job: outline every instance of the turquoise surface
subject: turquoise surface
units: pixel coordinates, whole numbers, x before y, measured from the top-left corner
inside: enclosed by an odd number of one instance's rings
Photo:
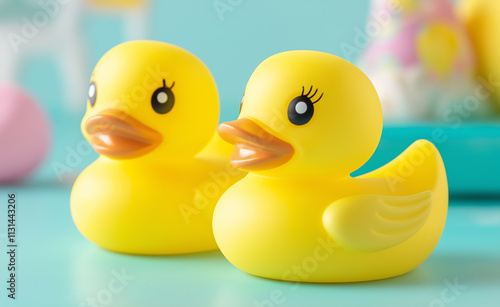
[[[70,189],[51,185],[38,184],[24,187],[0,187],[1,216],[0,223],[0,278],[2,285],[0,292],[0,306],[92,306],[89,302],[94,299],[98,306],[115,306],[119,307],[138,306],[240,306],[382,306],[429,307],[446,306],[498,306],[500,296],[500,200],[453,200],[444,233],[435,251],[421,266],[406,275],[381,281],[350,284],[300,284],[263,279],[249,275],[232,266],[218,251],[184,256],[150,257],[118,254],[101,249],[88,241],[77,231],[70,216],[69,203]],[[6,298],[6,267],[8,259],[5,251],[5,215],[7,194],[15,191],[18,196],[18,266],[19,282],[16,302]]]
[[[19,73],[19,80],[44,106],[51,120],[54,138],[51,151],[45,162],[33,177],[22,185],[0,188],[0,306],[94,306],[132,306],[406,306],[498,306],[500,294],[500,201],[491,197],[500,194],[500,128],[498,123],[465,123],[456,129],[446,123],[422,124],[385,128],[382,141],[374,156],[358,173],[366,172],[389,161],[418,138],[426,138],[436,143],[445,160],[452,194],[470,198],[453,198],[446,227],[439,245],[429,259],[413,272],[400,277],[380,281],[354,284],[298,284],[262,279],[243,273],[234,267],[218,252],[183,256],[153,257],[122,255],[102,250],[85,239],[76,229],[71,219],[69,208],[70,187],[76,175],[97,157],[84,140],[79,129],[86,98],[82,96],[80,109],[72,110],[64,97],[64,91],[73,91],[76,84],[69,88],[61,87],[63,76],[53,54],[26,57]],[[294,49],[310,49],[330,52],[355,61],[356,55],[344,55],[340,47],[342,43],[353,43],[356,28],[363,28],[369,1],[299,1],[196,0],[192,1],[154,1],[149,20],[151,31],[148,38],[172,43],[188,49],[202,59],[212,71],[218,85],[221,101],[221,121],[237,118],[240,99],[249,76],[260,62],[274,53]],[[91,13],[84,18],[82,39],[87,43],[86,50],[89,76],[94,65],[107,50],[124,41],[122,26],[124,21],[117,16]],[[18,195],[18,298],[15,302],[7,298],[6,208],[7,194],[14,192]],[[0,19],[31,15],[33,11],[23,12],[11,0],[9,6],[0,8]],[[220,16],[214,6],[217,2],[230,3],[231,8]],[[443,128],[446,141],[435,137],[435,131]]]

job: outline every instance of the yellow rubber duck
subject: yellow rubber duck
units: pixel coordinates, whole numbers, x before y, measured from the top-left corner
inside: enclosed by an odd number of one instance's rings
[[[219,135],[235,147],[230,161],[237,167],[250,172],[247,176],[228,189],[220,199],[215,209],[213,222],[215,238],[222,252],[232,264],[246,272],[266,278],[308,282],[355,282],[386,278],[406,273],[421,264],[432,252],[439,240],[446,220],[448,196],[446,173],[440,154],[432,144],[425,140],[418,140],[392,162],[368,174],[354,178],[349,175],[364,164],[374,152],[381,137],[382,115],[379,99],[369,79],[354,65],[334,55],[313,51],[289,51],[272,56],[258,66],[247,84],[238,120],[221,124],[218,128]]]
[[[219,109],[216,85],[207,67],[196,57],[182,48],[166,43],[151,41],[133,41],[116,46],[104,55],[95,68],[91,78],[86,113],[81,124],[82,133],[101,157],[84,170],[75,182],[71,196],[71,212],[76,226],[85,237],[103,248],[118,252],[138,254],[168,254],[198,252],[217,249],[212,230],[212,220],[213,210],[218,199],[229,186],[242,177],[244,173],[231,166],[228,162],[232,147],[221,140],[216,133]]]

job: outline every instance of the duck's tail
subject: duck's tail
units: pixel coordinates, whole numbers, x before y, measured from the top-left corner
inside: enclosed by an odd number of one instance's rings
[[[198,152],[197,158],[204,160],[223,162],[228,162],[230,157],[233,150],[233,145],[226,142],[215,132],[208,145],[199,153]]]
[[[448,196],[448,189],[446,173],[443,161],[439,152],[435,146],[430,142],[426,140],[418,140],[411,145],[401,154],[398,157],[382,167],[360,177],[363,178],[385,178],[389,189],[393,192],[398,194],[402,193],[407,195],[419,193],[423,191],[432,191],[436,196],[446,194],[446,200]]]

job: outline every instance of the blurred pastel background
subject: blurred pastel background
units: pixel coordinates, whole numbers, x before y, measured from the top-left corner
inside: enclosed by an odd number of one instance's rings
[[[221,104],[221,122],[237,118],[240,99],[247,81],[254,68],[263,60],[274,53],[296,49],[320,50],[341,56],[359,65],[372,79],[381,97],[387,128],[378,152],[361,172],[371,169],[388,161],[418,137],[433,140],[442,152],[449,172],[451,192],[479,194],[484,193],[494,194],[500,192],[500,166],[495,161],[500,146],[496,115],[489,100],[467,101],[480,83],[477,78],[477,59],[464,22],[455,13],[454,4],[446,0],[432,1],[400,0],[401,11],[391,10],[391,0],[355,1],[293,1],[289,2],[232,0],[208,1],[75,0],[15,1],[1,0],[0,5],[0,80],[16,84],[30,94],[47,113],[53,137],[47,158],[31,180],[70,184],[77,174],[97,156],[84,142],[79,129],[79,122],[84,112],[89,76],[95,64],[106,51],[125,40],[152,39],[176,44],[196,54],[212,71],[218,86]]]
[[[25,284],[24,302],[30,306],[40,305],[36,295],[56,296],[65,306],[98,295],[112,276],[112,271],[124,267],[135,275],[138,281],[116,298],[110,306],[139,306],[148,298],[168,294],[155,302],[168,301],[177,306],[186,306],[186,296],[198,306],[278,306],[271,299],[275,290],[285,292],[287,306],[319,305],[337,301],[340,306],[402,306],[455,306],[492,305],[498,301],[500,216],[497,206],[500,195],[500,117],[498,113],[500,86],[500,0],[464,0],[461,4],[444,0],[399,0],[402,10],[393,11],[389,0],[329,1],[325,0],[291,1],[245,0],[0,0],[0,160],[0,175],[11,164],[20,163],[23,151],[29,161],[44,160],[32,175],[17,183],[0,184],[1,198],[10,190],[19,191],[22,202],[25,250],[55,264],[42,268],[27,253],[22,256],[23,269],[33,282]],[[69,192],[76,175],[98,157],[80,133],[91,71],[101,56],[117,44],[134,39],[160,40],[183,47],[200,58],[212,72],[219,90],[222,121],[235,120],[246,82],[259,63],[275,53],[297,49],[308,49],[333,53],[359,65],[374,82],[384,108],[385,126],[381,142],[374,156],[357,174],[365,172],[390,161],[417,139],[424,138],[434,142],[442,154],[446,166],[452,199],[448,225],[436,253],[417,272],[386,281],[336,288],[307,284],[291,291],[289,284],[251,278],[233,268],[216,252],[206,255],[152,259],[112,254],[97,248],[77,233],[69,215]],[[458,279],[470,288],[463,293],[450,290],[449,285]],[[22,134],[36,135],[38,142],[45,136],[44,131],[49,131],[43,147],[35,148],[32,140]],[[12,98],[24,101],[32,112],[22,112],[21,104],[14,104]],[[445,288],[455,294],[453,300],[441,297]],[[53,273],[57,281],[43,286]],[[57,246],[45,247],[52,239],[57,238]],[[55,250],[64,249],[59,257],[51,253]],[[25,130],[15,127],[14,122],[25,126]],[[6,153],[13,145],[17,151]],[[37,112],[41,108],[47,120]],[[195,295],[185,289],[197,289]]]
[[[93,1],[68,0],[65,4],[53,1],[60,11],[27,43],[18,44],[19,52],[15,52],[8,38],[8,33],[22,34],[23,17],[33,21],[33,15],[41,10],[38,1],[4,1],[0,1],[0,62],[3,80],[13,81],[26,89],[43,106],[50,119],[54,138],[50,154],[33,179],[63,181],[69,180],[98,156],[93,151],[74,158],[72,153],[83,139],[79,130],[79,123],[83,115],[87,97],[88,80],[93,67],[104,53],[117,44],[132,39],[150,39],[164,41],[183,47],[198,56],[211,69],[218,86],[221,103],[221,121],[237,118],[240,101],[248,78],[258,64],[273,53],[295,49],[312,49],[341,54],[340,42],[351,42],[355,32],[342,30],[363,27],[369,2],[356,2],[296,1],[285,5],[281,2],[255,1]],[[69,172],[54,171],[59,165]],[[11,57],[16,60],[16,66],[12,63]],[[70,172],[66,166],[75,172]]]

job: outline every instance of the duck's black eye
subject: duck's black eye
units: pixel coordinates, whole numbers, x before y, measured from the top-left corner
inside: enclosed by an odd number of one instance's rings
[[[172,91],[173,85],[174,87],[175,81],[169,88],[165,84],[165,80],[163,80],[163,87],[158,88],[153,94],[151,99],[151,103],[153,108],[157,113],[162,114],[168,113],[173,107],[175,102],[175,97]]]
[[[243,94],[240,104],[239,114],[240,113],[241,115],[242,105],[243,107],[244,98],[245,94]]]
[[[88,93],[88,99],[92,107],[95,105],[97,96],[97,88],[95,82],[91,82],[89,86]]]
[[[290,103],[288,109],[288,120],[295,125],[303,125],[309,122],[314,114],[314,105],[312,101],[305,95],[301,95],[293,99]]]

